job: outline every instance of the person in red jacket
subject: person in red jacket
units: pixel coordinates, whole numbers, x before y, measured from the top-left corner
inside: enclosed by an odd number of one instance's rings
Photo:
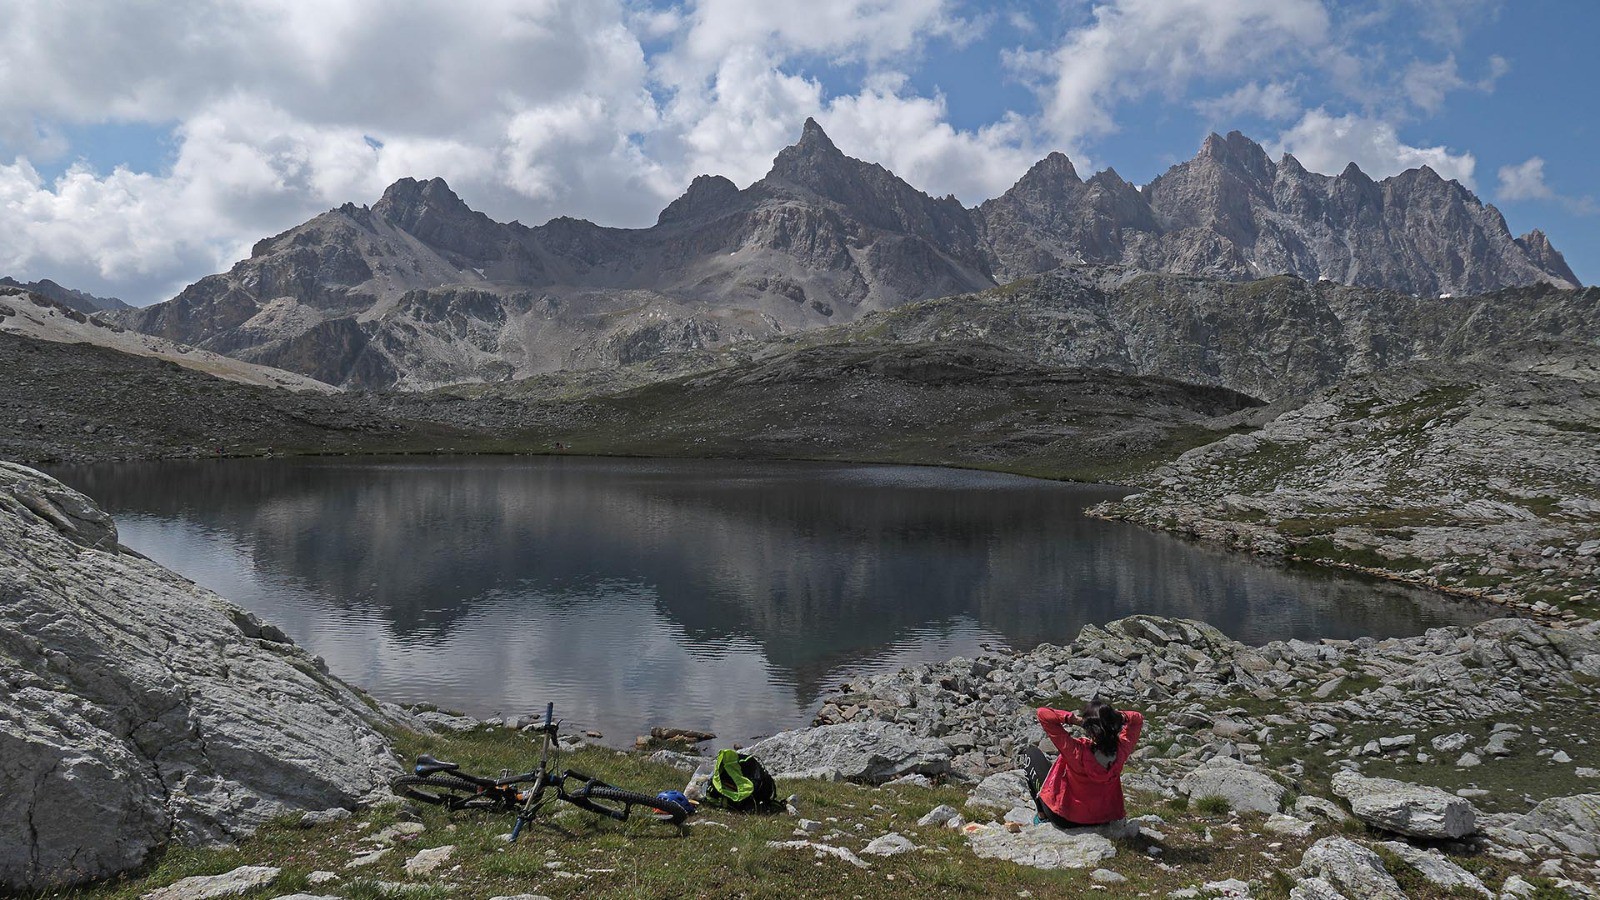
[[[1025,768],[1040,820],[1064,827],[1099,825],[1125,817],[1124,799],[1120,776],[1127,758],[1136,745],[1145,723],[1141,712],[1119,711],[1096,697],[1079,713],[1042,707],[1035,712],[1042,728],[1060,753],[1053,764],[1036,746],[1028,748]],[[1087,737],[1077,737],[1067,732],[1070,725],[1080,725]]]

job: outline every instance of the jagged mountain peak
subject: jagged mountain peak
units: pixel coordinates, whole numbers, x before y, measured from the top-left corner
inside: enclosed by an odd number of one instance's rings
[[[1016,184],[1016,188],[1025,185],[1081,185],[1082,181],[1069,157],[1059,151],[1053,151],[1030,168]]]
[[[1112,167],[1108,167],[1097,172],[1086,183],[1110,187],[1120,187],[1132,184],[1121,177],[1119,173]]]
[[[377,213],[391,219],[402,219],[418,214],[424,206],[440,212],[472,214],[472,210],[467,205],[449,186],[443,178],[438,177],[422,180],[404,176],[389,186],[373,209]]]
[[[802,134],[800,140],[795,146],[812,150],[828,152],[839,152],[820,124],[812,117],[807,117],[802,127]]]
[[[1277,164],[1280,173],[1286,173],[1298,177],[1307,175],[1308,171],[1304,166],[1296,157],[1289,153],[1284,152]]]
[[[701,219],[725,209],[738,198],[739,190],[735,183],[721,175],[703,175],[695,177],[686,192],[661,211],[657,220],[657,225]]]
[[[1275,176],[1275,168],[1264,148],[1253,140],[1236,130],[1228,133],[1225,137],[1212,133],[1206,138],[1194,162],[1208,160],[1232,170],[1247,174],[1254,180],[1266,182]]]
[[[1536,264],[1546,271],[1561,276],[1574,285],[1581,284],[1576,275],[1570,268],[1563,255],[1553,246],[1544,232],[1537,228],[1520,237],[1515,239],[1516,244],[1522,248]]]
[[[1363,171],[1355,161],[1351,161],[1347,165],[1336,178],[1357,183],[1376,184],[1374,180]]]
[[[813,118],[807,118],[799,140],[781,150],[774,159],[772,166],[763,181],[783,181],[807,187],[825,194],[821,187],[822,183],[844,176],[857,174],[861,170],[881,167],[848,157],[837,147]]]

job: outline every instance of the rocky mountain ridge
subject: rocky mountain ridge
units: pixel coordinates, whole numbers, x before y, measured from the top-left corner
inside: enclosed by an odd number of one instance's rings
[[[370,208],[347,204],[259,244],[231,272],[205,277],[168,302],[116,316],[140,331],[345,386],[419,388],[464,381],[492,382],[563,370],[614,367],[662,355],[843,323],[919,300],[975,291],[1019,277],[1088,261],[1241,280],[1281,272],[1432,296],[1542,283],[1576,288],[1577,280],[1541,232],[1513,239],[1499,214],[1460,185],[1421,168],[1376,183],[1352,166],[1336,178],[1309,173],[1289,156],[1274,164],[1260,147],[1237,133],[1208,139],[1200,154],[1139,190],[1109,169],[1082,182],[1065,155],[1049,155],[1002,196],[969,210],[951,197],[935,200],[882,167],[845,156],[810,119],[798,142],[780,152],[766,176],[743,190],[719,176],[701,176],[646,229],[607,228],[565,217],[535,227],[497,223],[470,208],[441,180],[400,179]]]
[[[1045,364],[1103,369],[1225,387],[1268,401],[1301,397],[1351,377],[1418,362],[1462,360],[1498,348],[1542,340],[1600,347],[1600,289],[1564,290],[1547,285],[1507,289],[1478,296],[1440,299],[1282,276],[1243,282],[1108,267],[1078,266],[1015,282],[999,289],[908,304],[847,325],[810,332],[778,343],[809,343],[984,341]]]
[[[0,331],[50,342],[99,346],[134,355],[160,359],[227,380],[299,391],[333,392],[332,386],[296,373],[253,364],[137,332],[80,311],[46,296],[19,288],[0,285]]]
[[[0,288],[15,288],[45,297],[75,311],[86,314],[104,311],[128,310],[133,308],[118,298],[99,297],[80,291],[64,287],[49,279],[23,283],[8,276],[0,276]]]

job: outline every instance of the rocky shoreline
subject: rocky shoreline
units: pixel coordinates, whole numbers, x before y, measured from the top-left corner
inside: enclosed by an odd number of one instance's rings
[[[1188,452],[1138,479],[1142,492],[1090,512],[1267,556],[1305,560],[1482,599],[1553,620],[1584,621],[1600,610],[1600,460],[1593,437],[1600,432],[1600,374],[1588,349],[1542,345],[1501,351],[1476,364],[1424,365],[1348,380],[1247,434],[1234,435]]]

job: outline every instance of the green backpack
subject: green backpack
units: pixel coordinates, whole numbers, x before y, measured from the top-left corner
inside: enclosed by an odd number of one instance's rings
[[[745,811],[766,811],[777,808],[776,782],[756,758],[733,749],[722,749],[717,755],[705,797],[707,803],[729,809]]]

